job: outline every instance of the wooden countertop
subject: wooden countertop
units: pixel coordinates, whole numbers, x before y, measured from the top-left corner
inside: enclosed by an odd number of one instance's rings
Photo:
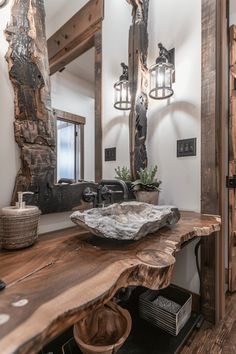
[[[181,212],[182,217],[178,224],[170,227],[166,227],[156,233],[136,242],[117,242],[99,239],[77,227],[59,231],[43,235],[33,247],[24,250],[12,252],[0,251],[0,277],[7,285],[6,289],[0,292],[0,350],[2,354],[19,353],[24,354],[37,353],[47,342],[70,326],[99,304],[105,303],[114,296],[118,289],[132,285],[141,285],[154,289],[158,289],[168,286],[171,280],[175,260],[174,255],[180,249],[182,244],[197,236],[207,236],[220,229],[220,218],[215,216],[209,216],[191,212]]]

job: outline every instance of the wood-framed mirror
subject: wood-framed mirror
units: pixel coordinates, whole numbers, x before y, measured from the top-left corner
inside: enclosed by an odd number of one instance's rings
[[[82,56],[86,55],[84,62],[92,61],[90,58],[94,56],[94,69],[92,69],[94,73],[94,94],[95,114],[94,137],[95,152],[94,163],[94,177],[95,181],[100,181],[102,177],[102,129],[101,118],[102,66],[102,21],[104,17],[104,0],[90,0],[78,11],[47,40],[48,53],[50,73],[51,76],[63,70]],[[46,11],[47,9],[47,0],[46,2]],[[86,76],[90,76],[88,72]]]
[[[43,213],[66,211],[78,207],[84,188],[101,180],[102,176],[102,125],[101,121],[102,75],[102,22],[104,15],[104,0],[80,1],[84,5],[47,40],[46,33],[45,13],[44,2],[31,2],[27,0],[23,2],[13,1],[11,13],[11,20],[6,30],[6,37],[9,44],[9,49],[6,57],[9,67],[9,73],[15,93],[15,139],[21,151],[21,168],[17,175],[12,200],[13,204],[16,200],[18,191],[30,190],[36,194],[28,202],[39,206]],[[80,130],[80,142],[74,145],[80,148],[79,159],[74,159],[76,169],[80,171],[72,177],[77,183],[67,184],[57,182],[64,177],[58,178],[57,157],[57,121],[68,121],[68,114],[82,117],[73,112],[56,107],[51,104],[50,75],[60,72],[74,61],[93,48],[94,59],[94,114],[94,157],[93,178],[88,178],[91,182],[81,181],[85,178],[84,169],[86,162],[91,165],[91,159],[84,158],[83,145],[85,127],[84,123],[75,124],[70,122],[76,136]],[[20,31],[21,25],[24,21],[24,31]],[[59,111],[59,117],[55,116]]]

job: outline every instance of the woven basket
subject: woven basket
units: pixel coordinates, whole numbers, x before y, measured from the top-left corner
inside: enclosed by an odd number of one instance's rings
[[[38,230],[39,218],[41,213],[40,211],[36,211],[28,215],[14,216],[0,216],[0,243],[3,249],[11,250],[15,250],[25,248],[31,246],[37,240],[38,234]]]

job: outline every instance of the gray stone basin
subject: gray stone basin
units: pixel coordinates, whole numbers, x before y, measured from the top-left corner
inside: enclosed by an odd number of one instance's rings
[[[138,240],[147,235],[154,232],[167,225],[171,225],[177,223],[180,218],[179,210],[175,207],[171,206],[163,206],[147,204],[133,201],[135,202],[125,202],[121,204],[115,204],[102,208],[95,208],[82,212],[76,211],[71,216],[71,220],[75,223],[88,230],[93,234],[99,237],[120,240]]]

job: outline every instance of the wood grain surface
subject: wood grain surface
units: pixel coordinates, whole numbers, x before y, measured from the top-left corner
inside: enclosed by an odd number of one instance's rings
[[[165,288],[170,284],[175,260],[174,256],[184,243],[195,237],[209,235],[220,229],[220,218],[188,212],[182,212],[182,218],[177,225],[164,228],[157,233],[136,242],[123,242],[102,240],[77,227],[44,235],[32,248],[11,253],[2,251],[0,255],[0,278],[6,282],[7,286],[5,290],[0,293],[0,348],[4,348],[4,354],[17,353],[36,353],[47,342],[83,317],[99,305],[106,303],[114,296],[118,289],[132,285],[137,286],[141,285],[153,289]]]
[[[229,176],[233,178],[236,174],[236,92],[235,88],[236,70],[236,27],[234,24],[230,29],[230,34],[229,38],[230,42],[230,76],[229,80],[230,94],[230,98],[229,131]],[[232,187],[229,191],[229,256],[229,291],[236,291],[236,202],[235,204],[236,196],[236,190]]]
[[[222,220],[224,220],[226,198],[225,175],[226,147],[225,137],[226,135],[225,128],[227,119],[227,78],[223,76],[227,68],[226,59],[227,45],[225,45],[226,29],[226,1],[216,0],[202,0],[202,49],[201,54],[202,58],[201,103],[201,213],[218,214],[222,216]],[[201,253],[202,312],[209,321],[217,323],[224,315],[224,272],[225,266],[224,261],[225,227],[223,222],[221,229],[222,231],[214,238],[207,238],[202,242]]]
[[[129,117],[130,147],[130,168],[133,181],[138,178],[137,172],[142,168],[147,168],[147,162],[146,140],[147,132],[147,120],[148,98],[148,72],[147,63],[148,41],[148,33],[147,29],[148,25],[148,20],[149,0],[138,1],[128,0],[128,2],[132,5],[133,9],[132,13],[133,21],[129,31],[129,80],[131,96],[131,109]]]
[[[232,295],[227,294],[226,299],[226,308],[224,321],[220,321],[217,325],[205,321],[200,329],[196,329],[190,337],[184,346],[180,353],[183,354],[236,354],[236,295],[235,293]]]
[[[111,301],[106,304],[97,308],[80,321],[75,324],[73,330],[75,339],[83,354],[92,354],[98,352],[101,354],[115,354],[129,336],[132,325],[132,320],[129,312],[115,303]]]

